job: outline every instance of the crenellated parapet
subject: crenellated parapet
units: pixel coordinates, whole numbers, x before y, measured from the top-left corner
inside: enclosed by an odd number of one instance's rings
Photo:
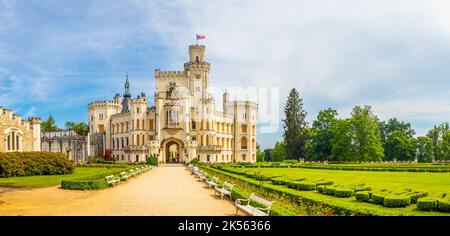
[[[88,106],[89,109],[106,108],[120,108],[122,105],[117,101],[96,101],[89,103]]]
[[[161,71],[158,69],[156,69],[155,72],[155,77],[158,79],[164,79],[181,78],[185,78],[189,76],[188,72],[184,71]]]

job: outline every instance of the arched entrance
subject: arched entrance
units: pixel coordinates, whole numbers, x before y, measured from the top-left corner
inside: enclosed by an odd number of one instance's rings
[[[166,153],[165,152],[166,159],[166,163],[179,163],[180,161],[180,147],[178,143],[174,141],[171,141],[167,143],[165,147]]]

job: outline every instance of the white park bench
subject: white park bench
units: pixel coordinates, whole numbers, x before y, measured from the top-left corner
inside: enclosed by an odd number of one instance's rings
[[[206,181],[208,177],[208,175],[206,172],[200,176],[199,177],[200,180],[202,181]]]
[[[135,168],[136,175],[137,174],[141,174],[142,172],[139,168]]]
[[[129,174],[124,171],[120,173],[120,176],[121,180],[126,180],[131,176]]]
[[[235,201],[236,209],[236,215],[239,209],[240,209],[248,214],[252,216],[268,216],[270,212],[270,210],[274,202],[275,201],[269,201],[264,199],[257,196],[252,193],[248,199],[238,199]],[[251,202],[255,202],[261,205],[265,206],[266,207],[261,207],[253,206],[252,207]]]
[[[130,176],[134,176],[138,173],[134,172],[136,171],[132,169],[130,170],[129,171]]]
[[[222,200],[223,196],[227,195],[232,199],[231,195],[234,185],[230,183],[225,181],[221,186],[217,185],[215,187],[215,193],[219,193]]]
[[[206,182],[208,186],[208,188],[215,187],[217,186],[218,177],[214,176],[211,178],[206,180]]]
[[[110,175],[105,177],[107,184],[107,186],[111,186],[115,185],[115,184],[120,182],[120,178],[114,177],[114,175]]]

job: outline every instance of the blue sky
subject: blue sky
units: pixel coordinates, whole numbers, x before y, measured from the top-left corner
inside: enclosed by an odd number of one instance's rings
[[[61,127],[67,121],[87,121],[87,102],[110,99],[118,92],[122,93],[125,74],[129,73],[133,96],[142,91],[152,96],[155,87],[154,69],[180,70],[187,59],[187,46],[195,42],[195,33],[206,34],[207,60],[212,64],[211,85],[218,87],[278,87],[281,105],[284,101],[289,89],[295,86],[303,96],[308,121],[312,123],[318,111],[331,107],[337,109],[341,117],[347,117],[353,106],[369,104],[381,119],[396,117],[411,123],[420,136],[434,125],[450,120],[450,3],[443,1],[269,1],[262,0],[242,1],[103,1],[70,0],[64,1],[0,0],[0,104],[25,117],[38,116],[46,119],[51,113]],[[270,146],[281,137],[282,130],[280,125],[278,131],[270,134],[259,134],[259,141],[263,147]],[[282,105],[278,111],[282,117]]]

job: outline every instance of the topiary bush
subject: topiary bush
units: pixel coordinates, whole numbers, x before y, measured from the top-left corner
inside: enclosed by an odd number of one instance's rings
[[[438,199],[437,202],[437,210],[441,212],[450,212],[450,199],[446,198],[441,198],[443,199]]]
[[[78,190],[97,189],[102,189],[107,187],[107,184],[105,179],[81,179],[79,180],[62,180],[61,183],[61,187],[64,189]]]
[[[418,199],[423,198],[428,196],[428,192],[422,191],[416,191],[412,192],[408,194],[410,197],[411,203],[413,204],[417,203]]]
[[[45,152],[12,152],[10,153],[0,153],[0,177],[26,176],[41,175],[50,175],[69,174],[73,172],[74,168],[73,164],[69,161],[67,157],[62,154],[57,153]]]
[[[401,207],[405,207],[411,204],[411,200],[409,196],[405,195],[388,195],[384,197],[383,205],[386,207],[395,208]]]
[[[382,205],[384,202],[384,196],[385,198],[384,194],[380,193],[372,193],[371,200],[373,203]]]
[[[342,198],[347,198],[352,196],[354,192],[354,190],[353,189],[345,188],[337,188],[336,187],[334,196]]]
[[[335,195],[336,187],[334,186],[325,186],[322,191],[323,194],[333,196]]]
[[[432,211],[437,209],[437,201],[435,198],[425,197],[417,200],[417,208],[418,210],[427,211]]]
[[[371,192],[367,191],[358,191],[360,192],[356,192],[355,195],[356,200],[364,202],[369,202],[371,198]]]

